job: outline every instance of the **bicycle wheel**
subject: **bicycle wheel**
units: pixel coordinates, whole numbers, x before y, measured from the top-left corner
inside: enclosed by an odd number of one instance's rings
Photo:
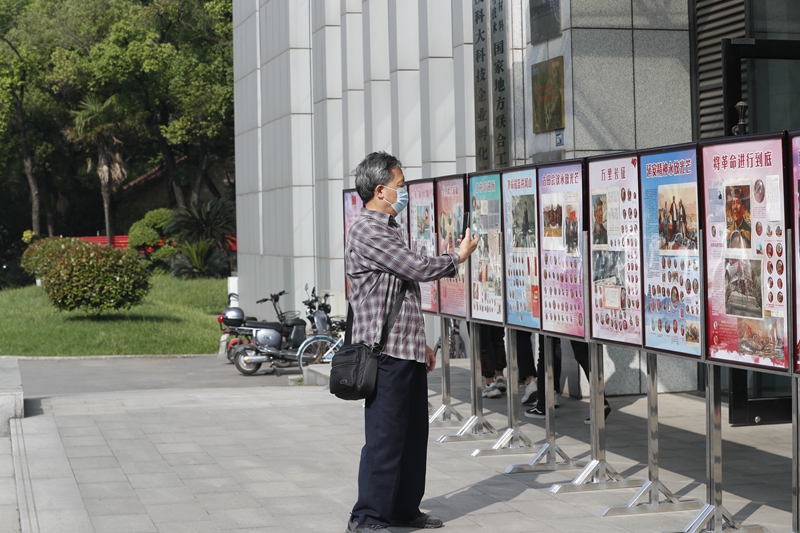
[[[335,339],[325,336],[318,336],[307,340],[301,346],[298,351],[298,362],[302,369],[310,364],[321,364],[325,355],[336,343]]]

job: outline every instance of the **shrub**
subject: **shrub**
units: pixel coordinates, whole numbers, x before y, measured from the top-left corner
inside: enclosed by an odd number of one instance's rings
[[[150,270],[168,272],[172,258],[176,255],[175,244],[169,237],[165,229],[172,216],[172,211],[165,208],[150,211],[140,220],[131,225],[129,232],[129,249],[137,250]]]
[[[219,198],[198,206],[192,206],[178,209],[164,230],[169,234],[175,234],[180,242],[192,242],[196,243],[206,240],[210,241],[215,249],[231,250],[229,237],[235,236],[236,230],[236,208],[234,202]]]
[[[177,258],[173,264],[171,273],[174,277],[185,278],[195,278],[222,277],[226,275],[228,271],[227,257],[224,252],[214,249],[211,241],[206,240],[195,243],[188,243],[181,245]]]
[[[141,303],[151,287],[147,268],[134,254],[105,246],[88,244],[86,245],[67,249],[51,265],[44,278],[44,290],[57,309],[67,311],[81,309],[88,314],[96,315],[105,310],[126,309]]]
[[[44,279],[47,272],[55,261],[62,255],[73,249],[78,249],[92,246],[81,239],[71,238],[52,237],[36,240],[30,245],[23,254],[21,261],[22,268],[30,275],[37,278]]]

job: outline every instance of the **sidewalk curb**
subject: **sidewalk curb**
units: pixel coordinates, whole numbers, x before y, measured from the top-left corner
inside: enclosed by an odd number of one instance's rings
[[[139,354],[137,355],[96,355],[74,356],[20,356],[8,355],[0,356],[0,359],[37,360],[97,360],[142,358],[161,359],[179,359],[184,358],[217,357],[217,354]]]
[[[39,533],[40,531],[27,460],[22,423],[22,419],[11,419],[10,424],[13,464],[16,483],[17,498],[20,522],[21,533]]]

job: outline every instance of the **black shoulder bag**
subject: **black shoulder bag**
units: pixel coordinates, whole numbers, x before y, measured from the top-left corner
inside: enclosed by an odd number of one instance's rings
[[[348,305],[348,313],[345,337],[343,345],[334,356],[331,362],[330,382],[330,392],[340,398],[346,400],[356,400],[369,398],[375,390],[379,358],[388,338],[389,333],[395,321],[404,300],[408,283],[404,281],[400,292],[393,306],[391,313],[383,327],[379,344],[369,346],[363,343],[351,344],[352,336],[353,314],[352,306]]]

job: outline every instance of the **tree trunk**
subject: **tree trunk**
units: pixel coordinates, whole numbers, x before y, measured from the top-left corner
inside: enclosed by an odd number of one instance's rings
[[[98,147],[98,160],[97,171],[101,187],[101,193],[103,200],[105,220],[105,226],[108,246],[113,246],[113,230],[111,208],[111,195],[110,172],[108,151],[101,142]]]
[[[210,161],[207,153],[203,153],[200,157],[198,168],[191,193],[190,202],[192,206],[197,206],[204,181],[204,177],[210,165]]]
[[[48,177],[43,177],[41,184],[41,189],[40,194],[44,201],[47,231],[49,237],[54,237],[54,220],[55,200],[52,191],[50,180]]]
[[[40,213],[40,196],[38,184],[32,169],[32,159],[28,147],[25,117],[21,94],[15,98],[17,117],[17,122],[20,138],[20,143],[25,174],[28,182],[31,194],[31,202],[32,230],[36,236],[41,236]]]
[[[184,193],[180,182],[180,178],[172,149],[161,133],[160,128],[154,129],[158,139],[159,148],[164,158],[168,179],[172,187],[178,207],[186,207],[186,202]],[[169,121],[169,111],[166,107],[162,107],[160,114],[160,124],[166,126]]]

